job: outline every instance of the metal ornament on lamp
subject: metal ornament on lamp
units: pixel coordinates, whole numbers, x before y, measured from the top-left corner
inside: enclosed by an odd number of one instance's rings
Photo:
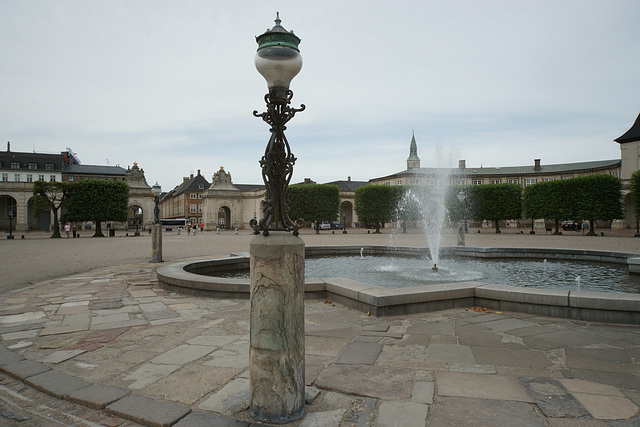
[[[290,106],[293,93],[289,88],[291,80],[298,74],[302,67],[302,59],[298,46],[301,40],[291,31],[287,32],[280,24],[279,14],[277,14],[274,27],[256,38],[258,49],[255,56],[255,65],[258,71],[266,79],[269,92],[265,95],[266,111],[260,114],[255,109],[253,115],[261,118],[271,126],[271,136],[263,156],[260,161],[263,179],[268,195],[263,212],[263,217],[259,222],[252,218],[250,225],[256,234],[263,233],[266,237],[271,231],[292,231],[297,237],[299,229],[304,225],[304,220],[300,218],[294,222],[289,217],[289,202],[286,198],[286,191],[293,173],[293,169],[296,159],[284,134],[285,125],[296,113],[305,109],[304,103],[297,109]]]

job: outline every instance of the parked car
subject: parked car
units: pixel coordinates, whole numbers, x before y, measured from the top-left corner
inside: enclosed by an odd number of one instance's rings
[[[335,221],[331,222],[331,229],[343,229],[343,225],[338,221]]]
[[[319,229],[320,228],[322,230],[327,230],[331,229],[331,225],[330,222],[326,221],[323,221],[320,225]]]
[[[568,230],[575,231],[580,231],[582,228],[581,223],[574,221],[568,221],[570,222],[566,222],[562,225],[562,229],[566,231]]]

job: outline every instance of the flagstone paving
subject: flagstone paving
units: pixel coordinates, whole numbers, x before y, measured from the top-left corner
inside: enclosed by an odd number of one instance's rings
[[[305,306],[307,415],[293,426],[347,426],[552,425],[640,426],[640,326],[598,324],[515,313],[485,312],[463,309],[395,317],[377,318],[326,301],[308,301]],[[0,295],[0,394],[21,381],[48,394],[86,407],[83,417],[108,425],[166,425],[187,426],[210,425],[247,426],[253,422],[248,413],[249,391],[249,304],[247,300],[197,298],[164,291],[156,287],[155,270],[147,265],[130,265],[103,269],[66,278],[51,280]]]

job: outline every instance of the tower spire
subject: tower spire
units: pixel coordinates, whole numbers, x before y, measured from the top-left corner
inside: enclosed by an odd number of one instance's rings
[[[409,156],[407,160],[407,168],[409,169],[416,168],[420,168],[420,159],[417,153],[417,146],[415,138],[415,132],[413,129],[412,133],[412,137],[410,145],[410,152]]]

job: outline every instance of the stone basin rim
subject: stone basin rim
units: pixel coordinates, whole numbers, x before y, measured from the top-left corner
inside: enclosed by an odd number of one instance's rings
[[[473,282],[467,282],[388,289],[366,283],[343,278],[309,278],[305,280],[305,298],[330,300],[373,316],[391,316],[424,313],[455,308],[481,307],[496,311],[510,311],[546,316],[607,323],[640,324],[640,294],[608,293],[552,289],[529,288]],[[250,295],[250,280],[224,278],[202,275],[204,271],[218,269],[248,269],[250,262],[249,252],[232,253],[229,257],[206,260],[178,262],[161,267],[157,272],[159,286],[164,289],[184,294],[212,298],[231,298],[248,299]],[[606,251],[573,249],[484,247],[462,247],[454,246],[441,248],[440,255],[485,258],[573,260],[627,265],[630,273],[640,273],[640,254]],[[305,248],[305,257],[333,255],[360,255],[361,249],[365,255],[428,256],[430,248],[409,246],[396,247],[352,245],[348,246],[309,246]]]

